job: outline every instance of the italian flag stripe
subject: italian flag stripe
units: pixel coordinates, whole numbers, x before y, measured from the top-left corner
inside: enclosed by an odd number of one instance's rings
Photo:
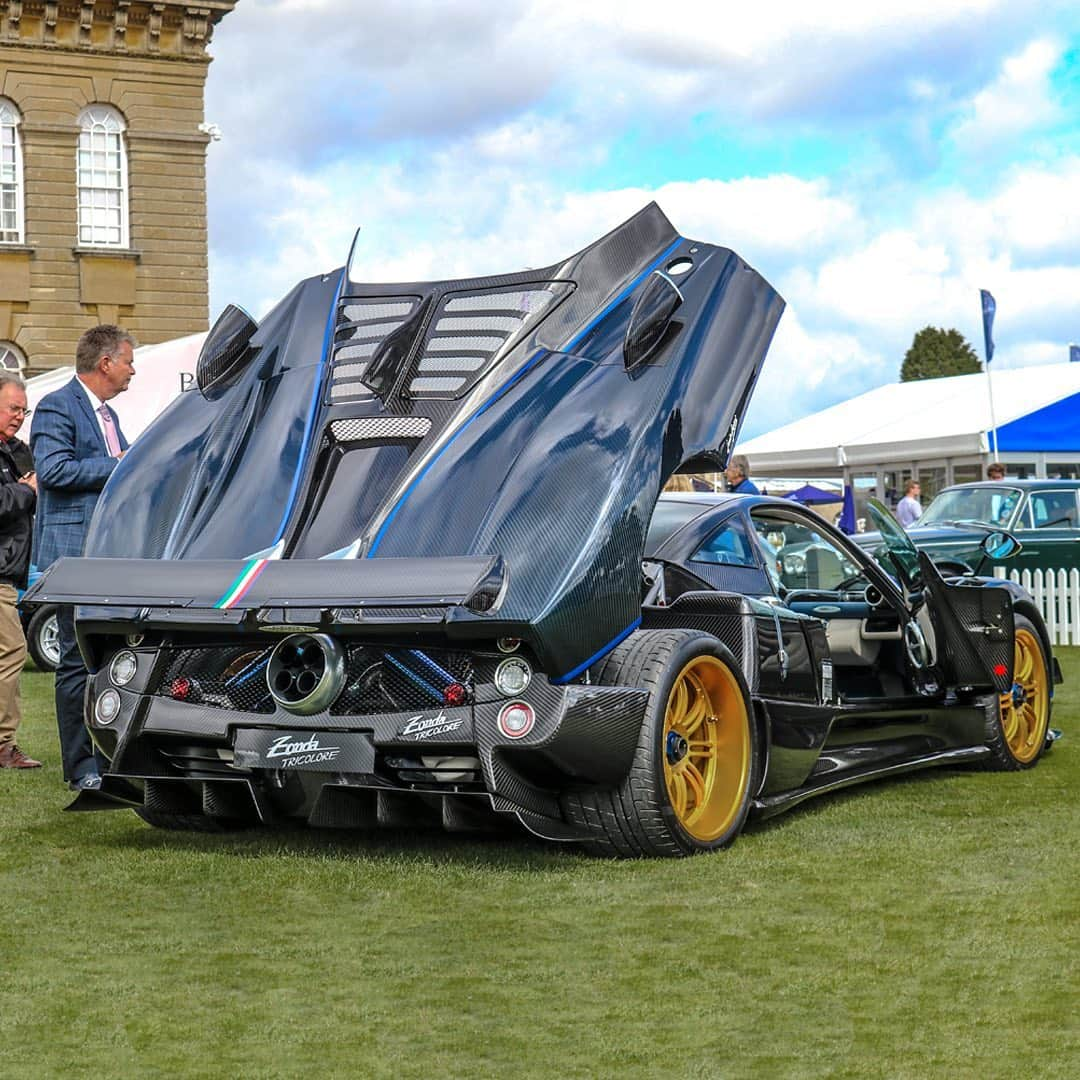
[[[269,562],[269,559],[264,558],[253,560],[247,564],[239,576],[213,607],[219,609],[228,609],[234,606],[244,595]]]

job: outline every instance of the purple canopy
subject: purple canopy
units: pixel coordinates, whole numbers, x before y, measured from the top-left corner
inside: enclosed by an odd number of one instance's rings
[[[793,500],[808,505],[827,503],[837,503],[843,501],[843,493],[838,491],[831,491],[819,488],[810,484],[806,484],[801,487],[785,495],[784,498]]]

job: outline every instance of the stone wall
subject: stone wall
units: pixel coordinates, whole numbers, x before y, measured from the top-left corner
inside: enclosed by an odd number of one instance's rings
[[[81,331],[99,322],[120,322],[142,343],[154,343],[207,329],[208,297],[205,158],[208,136],[202,132],[204,87],[209,61],[205,49],[213,24],[234,7],[233,3],[172,4],[113,1],[106,3],[0,3],[0,92],[21,110],[25,205],[25,241],[23,245],[0,244],[0,340],[14,341],[28,357],[28,375],[70,362]],[[77,234],[76,154],[80,111],[92,103],[113,105],[126,120],[130,241],[128,248],[80,247]]]

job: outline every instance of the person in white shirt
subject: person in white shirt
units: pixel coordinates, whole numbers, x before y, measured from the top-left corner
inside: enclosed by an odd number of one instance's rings
[[[909,480],[905,487],[905,495],[897,505],[896,516],[901,525],[906,529],[916,523],[922,514],[922,508],[919,500],[920,492],[920,486],[917,481]]]

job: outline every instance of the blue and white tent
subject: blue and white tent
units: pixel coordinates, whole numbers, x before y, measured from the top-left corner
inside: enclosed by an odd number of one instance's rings
[[[951,474],[955,465],[984,465],[992,459],[990,407],[986,373],[885,385],[738,445],[737,452],[748,456],[753,476],[833,476],[874,475],[874,471],[946,466]],[[992,373],[999,457],[1028,475],[1074,474],[1080,467],[1080,364],[1058,364],[1006,369],[995,367]]]

